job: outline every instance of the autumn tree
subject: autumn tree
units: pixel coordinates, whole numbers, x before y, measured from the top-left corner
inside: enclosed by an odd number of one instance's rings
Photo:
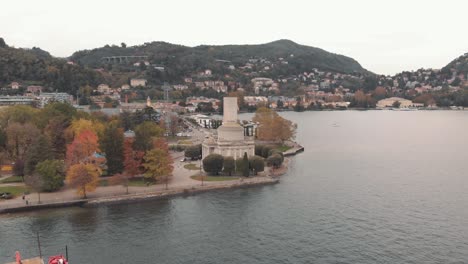
[[[149,151],[145,154],[144,159],[144,163],[142,164],[145,170],[145,175],[144,173],[145,178],[151,179],[157,181],[164,180],[167,190],[168,186],[168,180],[172,173],[173,169],[173,161],[168,151],[161,149],[157,148]]]
[[[144,155],[144,151],[138,151],[133,149],[133,139],[129,138],[127,138],[124,142],[124,163],[123,161],[125,175],[133,176],[142,174],[142,163]]]
[[[136,126],[135,131],[135,136],[134,147],[136,150],[145,151],[152,149],[152,142],[154,137],[158,137],[162,136],[164,132],[162,128],[157,125],[156,123],[150,121],[146,121]]]
[[[92,164],[83,164],[75,164],[70,167],[67,174],[66,179],[67,183],[72,187],[77,189],[77,193],[85,199],[87,198],[87,193],[93,191],[97,188],[99,181],[99,177],[101,174],[100,168]]]
[[[373,96],[376,100],[380,100],[386,98],[387,92],[385,88],[386,87],[379,86],[374,90],[373,95]]]
[[[9,154],[12,159],[19,159],[24,160],[27,152],[30,147],[37,139],[40,134],[40,130],[35,126],[29,123],[24,124],[16,123],[12,123],[7,126],[6,130],[7,140],[7,149]]]
[[[99,151],[98,137],[93,131],[89,130],[84,130],[74,138],[73,142],[67,146],[66,162],[68,166],[82,162],[86,162],[87,159],[94,153]]]
[[[61,116],[58,116],[50,118],[44,130],[44,134],[48,139],[50,143],[51,150],[55,159],[64,159],[66,152],[66,143],[65,132],[67,128],[70,123],[65,117]]]
[[[107,164],[108,168],[108,174],[112,175],[113,174],[122,172],[124,167],[124,151],[123,153],[124,138],[123,129],[119,127],[117,121],[113,121],[108,124],[105,128],[102,136],[100,140],[100,146],[102,150],[106,155]]]
[[[4,109],[0,112],[0,123],[1,127],[6,127],[10,124],[15,123],[23,124],[30,123],[34,123],[36,117],[39,110],[27,105],[14,105],[16,106],[11,106]]]
[[[99,137],[102,136],[104,129],[105,128],[103,124],[97,120],[90,120],[83,118],[78,118],[80,119],[73,120],[71,124],[68,128],[66,132],[66,135],[68,139],[72,139],[78,135],[85,131],[90,131],[92,132]],[[87,117],[90,118],[92,117]]]
[[[268,141],[283,141],[288,140],[294,138],[296,130],[296,125],[290,121],[282,117],[276,112],[266,107],[262,107],[257,110],[255,115],[252,120],[258,123],[257,134],[258,139]]]

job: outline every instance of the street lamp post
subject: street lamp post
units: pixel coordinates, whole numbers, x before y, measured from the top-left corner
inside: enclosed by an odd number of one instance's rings
[[[200,166],[199,164],[200,171],[201,183],[202,187],[204,184],[204,176],[202,174],[202,159],[200,159]]]

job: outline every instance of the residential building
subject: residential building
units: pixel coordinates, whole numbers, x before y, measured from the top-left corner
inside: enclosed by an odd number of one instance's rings
[[[147,80],[145,79],[135,78],[130,80],[130,86],[133,87],[139,87],[137,86],[145,87],[147,83]]]

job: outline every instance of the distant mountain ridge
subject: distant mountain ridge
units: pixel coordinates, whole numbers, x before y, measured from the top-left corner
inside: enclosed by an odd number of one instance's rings
[[[288,63],[283,72],[286,74],[295,74],[316,68],[322,70],[344,73],[364,73],[368,72],[355,60],[347,56],[331,53],[318,48],[301,45],[289,40],[278,40],[266,44],[250,45],[202,45],[194,47],[190,47],[162,42],[153,42],[135,46],[128,47],[124,46],[111,46],[107,45],[103,47],[90,50],[86,50],[75,52],[69,59],[83,65],[93,67],[97,67],[102,64],[102,58],[110,56],[149,56],[150,63],[160,64],[168,67],[183,68],[187,71],[195,71],[204,68],[209,68],[217,60],[223,60],[230,61],[236,66],[244,65],[250,59],[261,58],[269,60],[276,60],[283,57]]]

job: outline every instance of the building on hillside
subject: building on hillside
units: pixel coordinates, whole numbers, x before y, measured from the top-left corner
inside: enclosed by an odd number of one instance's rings
[[[12,82],[10,86],[12,90],[13,89],[16,90],[20,88],[20,86],[18,82]]]
[[[246,131],[252,127],[243,128],[238,122],[238,112],[237,97],[224,97],[223,102],[223,123],[217,130],[217,137],[212,136],[205,140],[202,145],[202,158],[215,153],[224,156],[231,156],[235,159],[241,159],[246,152],[248,156],[253,156],[255,153],[254,149],[255,147],[253,136],[253,131]]]
[[[398,102],[399,102],[399,108],[403,108],[420,107],[424,106],[423,104],[415,103],[414,103],[410,100],[409,100],[402,98],[396,97],[392,97],[390,98],[386,98],[378,101],[376,107],[379,108],[389,108],[394,107],[395,103]]]
[[[32,97],[26,96],[0,96],[0,106],[20,105],[33,105],[35,101],[36,100]]]
[[[100,84],[97,88],[97,92],[101,93],[102,94],[108,94],[110,93],[112,89],[108,86],[110,85],[104,84]]]
[[[71,104],[73,103],[73,96],[67,93],[61,93],[57,92],[55,93],[42,93],[36,98],[38,98],[40,103],[40,107],[42,108],[49,103],[54,102],[66,103]]]
[[[42,86],[32,85],[30,86],[28,86],[26,90],[27,93],[36,94],[37,94],[41,93],[43,88]]]
[[[133,87],[139,87],[137,86],[145,87],[147,83],[147,80],[145,79],[135,78],[130,80],[130,86]]]

